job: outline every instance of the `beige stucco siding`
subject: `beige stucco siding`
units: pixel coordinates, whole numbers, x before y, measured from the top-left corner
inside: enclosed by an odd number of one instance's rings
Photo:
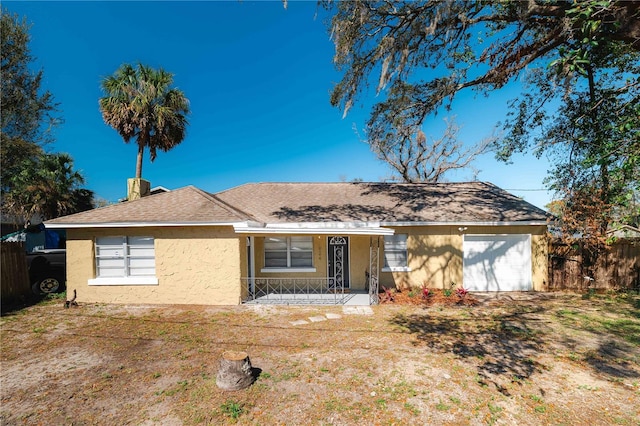
[[[387,287],[396,287],[401,289],[412,288],[418,288],[424,285],[433,288],[447,288],[453,283],[458,287],[463,285],[463,234],[459,231],[458,226],[432,226],[428,227],[398,227],[394,229],[397,234],[407,234],[408,263],[409,271],[403,272],[380,272],[380,283]],[[485,235],[506,234],[530,234],[532,251],[532,281],[534,290],[538,291],[547,290],[547,254],[548,248],[546,232],[546,226],[469,226],[463,231],[467,234],[481,234]],[[384,264],[384,252],[381,256],[381,269]]]
[[[311,236],[313,243],[313,268],[316,271],[302,272],[283,272],[281,271],[275,272],[265,269],[264,242],[268,236],[260,235],[254,237],[255,245],[255,261],[256,277],[267,278],[292,278],[296,277],[311,278],[325,278],[327,273],[326,268],[326,237],[322,236]],[[292,234],[290,235],[272,235],[276,237],[309,236]]]
[[[351,251],[350,256],[351,282],[351,289],[356,290],[364,290],[366,282],[366,273],[369,272],[370,266],[370,252],[371,238],[376,239],[380,238],[380,244],[382,244],[382,237],[374,236],[375,237],[363,236],[354,236],[350,238],[350,247]]]
[[[230,227],[149,227],[147,228],[71,229],[67,230],[67,283],[68,291],[77,290],[78,302],[109,303],[193,304],[228,305],[238,305],[241,300],[240,276],[243,269],[241,258],[241,243],[245,240],[238,237]],[[88,285],[89,280],[95,277],[94,240],[96,236],[150,236],[154,238],[157,285]]]
[[[429,227],[400,227],[394,228],[396,234],[407,234],[407,261],[409,270],[400,272],[380,272],[380,284],[386,287],[395,287],[401,289],[418,288],[424,285],[433,288],[443,288],[443,285],[449,285],[451,281],[460,282],[462,277],[462,241],[459,235],[452,233],[455,228],[448,226],[433,226]],[[384,265],[384,248],[382,248],[380,266],[383,271]]]

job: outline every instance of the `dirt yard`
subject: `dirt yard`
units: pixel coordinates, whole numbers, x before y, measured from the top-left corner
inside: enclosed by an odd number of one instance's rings
[[[62,300],[51,300],[3,314],[1,321],[1,425],[194,425],[198,424],[315,425],[466,425],[495,424],[640,425],[640,297],[627,295],[582,297],[578,295],[545,294],[534,297],[486,299],[474,306],[429,306],[389,303],[371,308],[238,306],[234,307],[111,305],[83,305],[64,310]],[[220,391],[215,380],[221,353],[227,350],[246,351],[260,375],[250,388],[233,392]]]

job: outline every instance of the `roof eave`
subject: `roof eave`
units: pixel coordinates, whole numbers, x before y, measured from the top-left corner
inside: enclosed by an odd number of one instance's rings
[[[528,221],[445,221],[447,222],[439,221],[398,221],[380,222],[380,226],[392,226],[396,227],[413,226],[516,226],[518,225],[533,226],[549,225],[546,220],[530,220]]]
[[[45,226],[49,229],[111,228],[169,227],[223,226],[233,226],[236,233],[273,234],[280,233],[315,234],[346,233],[354,235],[392,235],[395,231],[384,227],[433,226],[515,226],[519,225],[530,226],[544,226],[548,225],[547,221],[534,220],[532,221],[452,221],[448,222],[432,221],[400,221],[378,222],[328,222],[270,223],[266,224],[250,221],[193,222],[98,222],[76,223],[56,223],[44,222]]]
[[[223,222],[106,222],[84,223],[51,223],[45,222],[45,227],[49,229],[69,229],[92,228],[128,228],[151,227],[185,227],[208,226],[233,226],[239,222],[229,222],[225,221]]]

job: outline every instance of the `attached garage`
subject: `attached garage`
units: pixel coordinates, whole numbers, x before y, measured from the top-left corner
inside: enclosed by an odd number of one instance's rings
[[[531,234],[506,234],[504,235],[465,235],[463,242],[463,286],[470,291],[532,291]]]

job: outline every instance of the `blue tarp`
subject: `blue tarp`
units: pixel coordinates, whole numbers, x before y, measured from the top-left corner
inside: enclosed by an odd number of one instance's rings
[[[48,230],[45,230],[45,249],[54,248],[60,248],[60,235],[56,232]]]
[[[64,244],[61,244],[64,238],[64,231],[59,231],[47,230],[42,223],[38,225],[30,226],[26,228],[1,237],[1,241],[6,242],[26,242],[26,249],[28,253],[36,249],[53,249],[64,248]],[[60,232],[63,232],[62,236]]]

